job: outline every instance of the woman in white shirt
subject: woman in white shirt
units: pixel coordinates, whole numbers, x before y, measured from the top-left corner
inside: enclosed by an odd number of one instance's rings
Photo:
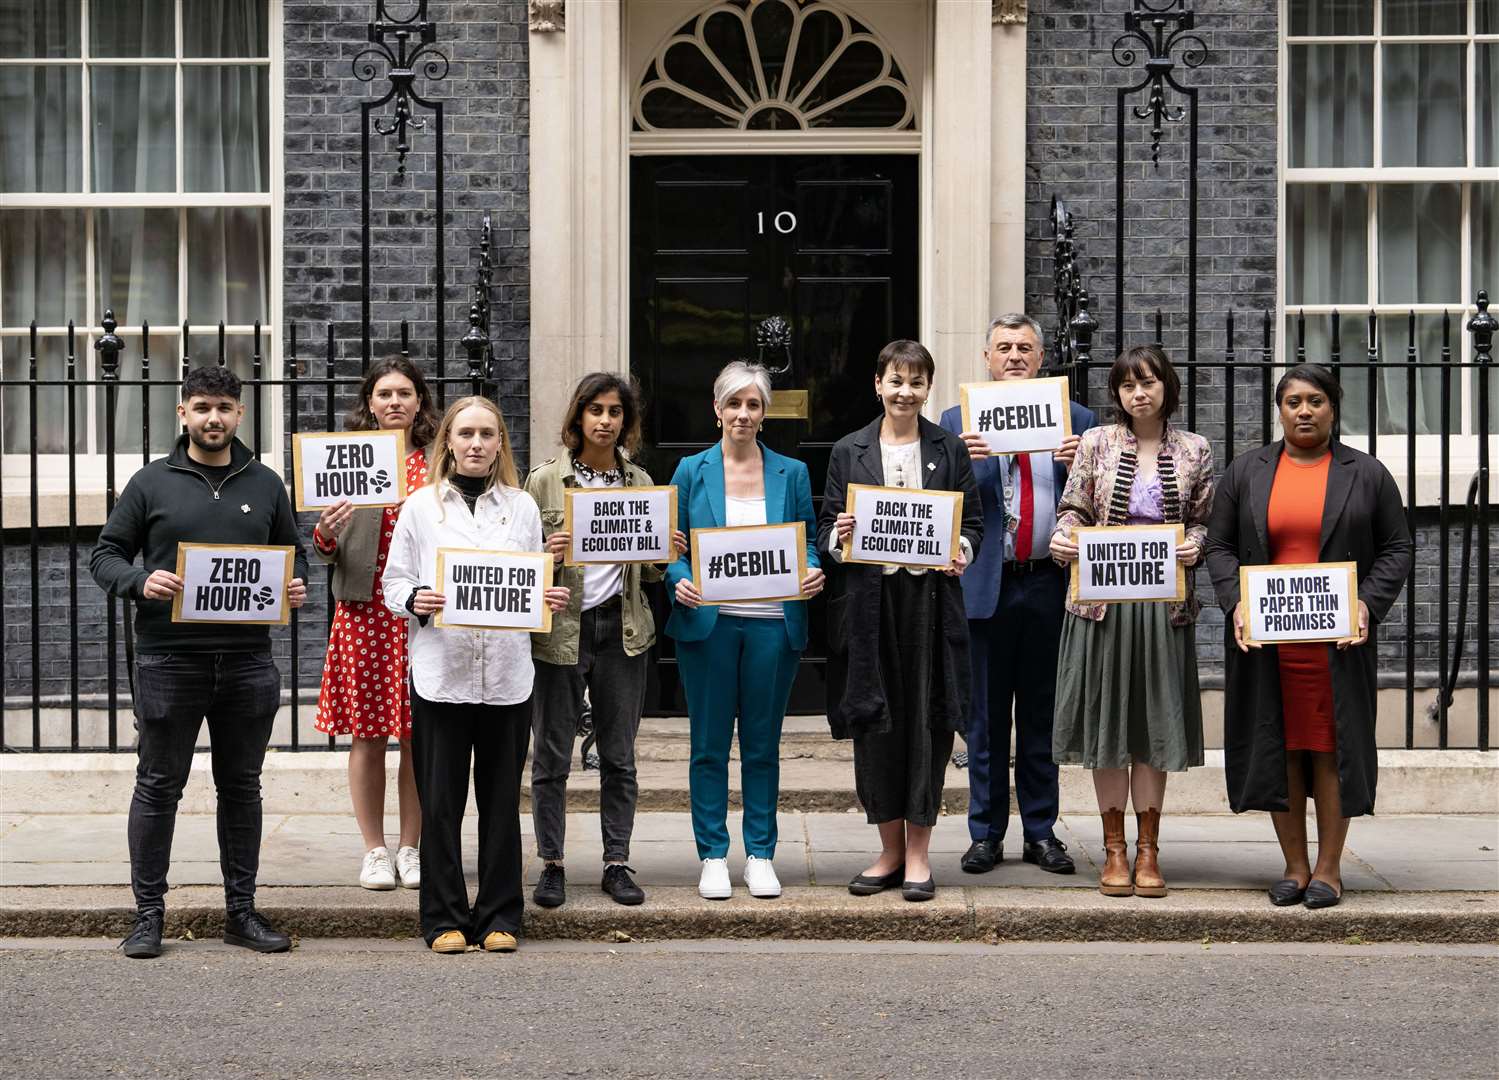
[[[476,943],[492,953],[516,950],[523,908],[519,791],[529,738],[533,671],[529,635],[522,631],[437,628],[431,618],[445,606],[446,597],[435,590],[437,550],[450,547],[538,553],[542,547],[541,519],[534,499],[520,488],[505,421],[495,403],[481,397],[467,397],[448,407],[432,446],[427,484],[408,498],[397,522],[382,583],[385,603],[393,611],[407,616],[412,685],[413,752],[422,816],[420,910],[423,935],[434,952],[457,953]],[[472,759],[478,815],[478,895],[471,909],[463,875],[460,834]],[[547,589],[546,604],[554,612],[567,607],[567,588]]]

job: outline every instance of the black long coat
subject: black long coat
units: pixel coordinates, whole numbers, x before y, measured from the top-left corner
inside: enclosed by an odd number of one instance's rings
[[[1358,563],[1358,595],[1370,611],[1369,641],[1340,651],[1329,645],[1342,814],[1349,818],[1373,812],[1377,777],[1376,718],[1377,632],[1406,581],[1414,550],[1398,490],[1389,472],[1378,460],[1333,441],[1324,507],[1319,561]],[[1279,441],[1239,456],[1229,465],[1218,487],[1209,521],[1205,553],[1207,566],[1226,621],[1225,749],[1228,794],[1232,810],[1288,810],[1286,757],[1277,650],[1273,645],[1241,653],[1234,642],[1232,612],[1239,599],[1239,566],[1271,563],[1266,523],[1271,489],[1284,444]]]
[[[887,731],[891,722],[880,661],[882,566],[838,563],[830,556],[823,561],[830,575],[829,608],[828,716],[834,739]],[[957,732],[965,728],[971,690],[968,630],[960,579],[941,573],[932,575],[936,581],[939,654],[935,659],[931,724],[935,728]],[[923,489],[963,492],[961,532],[977,555],[984,533],[980,496],[968,452],[962,440],[922,417],[919,422]],[[818,525],[818,551],[828,551],[838,514],[846,509],[847,484],[885,485],[879,441],[881,419],[841,439],[833,448]]]

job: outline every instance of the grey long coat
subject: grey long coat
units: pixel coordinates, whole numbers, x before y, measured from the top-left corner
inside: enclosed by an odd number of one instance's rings
[[[1357,563],[1359,599],[1368,606],[1371,622],[1368,642],[1361,646],[1329,650],[1342,812],[1347,818],[1373,812],[1377,772],[1376,727],[1377,626],[1384,620],[1408,577],[1413,548],[1399,494],[1390,473],[1378,460],[1333,441],[1323,516],[1319,561]],[[1233,811],[1288,809],[1286,759],[1277,650],[1273,645],[1241,654],[1234,642],[1231,615],[1239,599],[1239,567],[1271,563],[1267,531],[1268,504],[1283,445],[1282,440],[1235,458],[1221,478],[1209,520],[1205,559],[1226,622],[1225,746],[1228,795]]]

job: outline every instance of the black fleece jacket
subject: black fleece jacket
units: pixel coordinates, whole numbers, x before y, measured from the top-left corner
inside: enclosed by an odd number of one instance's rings
[[[188,437],[182,434],[171,454],[140,469],[126,486],[105,525],[90,558],[90,570],[97,584],[111,595],[136,601],[136,649],[142,653],[266,651],[270,646],[269,627],[171,622],[171,600],[145,600],[141,591],[151,572],[160,568],[175,572],[179,542],[255,545],[289,545],[295,547],[294,576],[307,581],[308,566],[297,529],[294,512],[282,480],[236,439],[231,445],[231,468],[217,491],[187,453]],[[141,568],[133,565],[137,553],[143,553]]]

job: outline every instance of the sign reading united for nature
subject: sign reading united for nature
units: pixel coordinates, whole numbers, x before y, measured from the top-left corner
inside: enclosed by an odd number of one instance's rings
[[[1246,640],[1259,643],[1294,642],[1335,642],[1357,637],[1357,567],[1355,562],[1336,563],[1242,566],[1240,570],[1240,594],[1245,617],[1244,636]]]
[[[399,430],[326,433],[300,433],[293,436],[294,473],[297,511],[320,510],[345,499],[355,506],[382,507],[399,505],[406,495],[406,478],[404,432]]]
[[[1182,601],[1186,599],[1186,570],[1177,561],[1175,548],[1184,542],[1184,527],[1180,524],[1077,528],[1074,535],[1078,546],[1078,557],[1071,569],[1070,599],[1075,603],[1108,603],[1128,601]]]
[[[999,454],[1056,450],[1071,433],[1068,380],[1064,377],[1000,380],[982,383],[967,383],[959,386],[963,430],[981,435],[992,453]]]
[[[570,534],[570,544],[564,559],[566,565],[609,563],[662,563],[672,561],[671,536],[677,514],[677,488],[673,485],[600,489],[574,488],[567,490],[563,530]]]
[[[434,625],[440,628],[493,629],[546,633],[551,629],[552,613],[545,603],[545,590],[552,585],[554,557],[545,553],[498,552],[486,549],[440,548],[437,552],[437,589],[445,598],[445,605],[435,614]]]
[[[805,525],[799,521],[794,523],[695,529],[691,533],[693,583],[707,605],[734,602],[792,600],[801,599],[800,585],[807,572]]]
[[[184,581],[184,589],[173,597],[172,622],[230,623],[260,625],[283,625],[288,622],[287,587],[294,574],[294,549],[289,546],[243,546],[181,542],[178,546],[176,573]]]
[[[959,547],[962,494],[957,492],[852,484],[847,487],[847,512],[855,517],[853,530],[843,549],[844,562],[917,567],[947,567],[956,556]]]

